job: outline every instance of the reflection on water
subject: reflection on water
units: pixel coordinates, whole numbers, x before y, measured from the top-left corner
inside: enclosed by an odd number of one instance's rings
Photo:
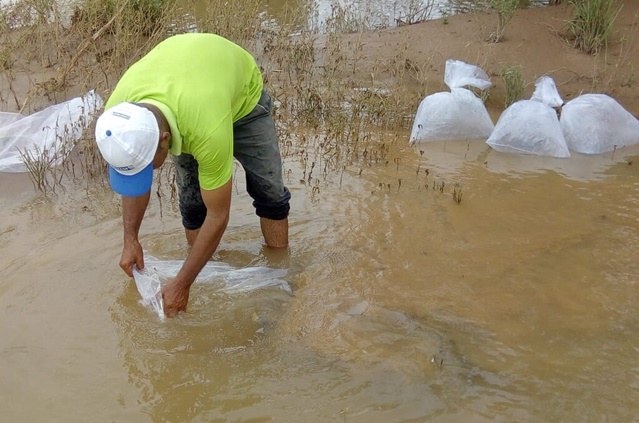
[[[584,157],[561,163],[530,156],[495,155],[482,141],[395,147],[389,154],[395,159],[388,166],[348,168],[343,175],[325,175],[319,194],[299,181],[302,170],[294,156],[284,160],[293,199],[290,253],[276,255],[261,246],[259,228],[239,173],[230,226],[214,259],[240,266],[284,267],[294,295],[273,288],[230,296],[208,285],[194,285],[189,313],[163,323],[140,304],[133,284],[117,267],[121,246],[120,210],[107,191],[90,194],[70,191],[51,202],[3,195],[0,237],[0,327],[2,332],[0,406],[7,421],[330,421],[376,422],[397,421],[633,421],[639,413],[639,318],[635,310],[639,299],[639,176],[636,169],[637,152],[620,152],[616,157]],[[179,220],[167,205],[161,218],[156,200],[143,225],[143,246],[161,258],[181,258],[186,251]],[[464,190],[460,205],[451,199],[454,185]]]
[[[413,0],[409,1],[391,0],[345,0],[341,1],[331,0],[297,0],[293,1],[275,0],[265,0],[269,11],[276,16],[282,15],[287,7],[292,6],[297,10],[309,10],[306,25],[312,28],[322,28],[329,18],[342,11],[346,19],[364,25],[369,28],[388,27],[397,25],[413,23],[429,19],[435,19],[455,14],[487,9],[490,7],[490,0]],[[534,7],[547,5],[549,0],[521,0],[521,7]]]

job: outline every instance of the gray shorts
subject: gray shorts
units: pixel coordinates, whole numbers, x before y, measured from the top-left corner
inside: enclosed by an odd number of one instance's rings
[[[264,90],[261,98],[251,113],[234,123],[234,156],[241,164],[245,171],[247,190],[252,199],[258,216],[274,220],[281,220],[288,217],[290,207],[289,202],[291,195],[283,182],[281,157],[273,119],[271,115],[272,103],[271,97]],[[176,169],[176,178],[179,194],[179,206],[184,227],[191,230],[200,229],[206,216],[206,208],[202,200],[198,177],[198,164],[192,155],[182,154],[173,158]]]

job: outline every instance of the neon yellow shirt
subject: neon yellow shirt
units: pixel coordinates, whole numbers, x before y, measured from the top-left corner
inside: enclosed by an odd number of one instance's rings
[[[170,125],[172,134],[170,152],[175,155],[186,153],[192,154],[198,163],[200,187],[208,190],[218,188],[230,180],[233,166],[233,123],[250,113],[258,102],[261,95],[263,84],[260,71],[252,55],[241,47],[216,34],[179,34],[164,40],[125,72],[105,105],[105,110],[122,102],[150,103],[160,108]]]

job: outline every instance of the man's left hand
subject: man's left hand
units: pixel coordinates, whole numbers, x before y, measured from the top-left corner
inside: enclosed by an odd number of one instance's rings
[[[175,279],[162,287],[162,293],[164,312],[167,317],[173,317],[179,313],[185,311],[188,303],[190,287],[180,283]]]

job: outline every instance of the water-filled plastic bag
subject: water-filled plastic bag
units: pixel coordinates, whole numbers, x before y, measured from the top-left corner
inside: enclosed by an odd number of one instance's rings
[[[471,86],[483,90],[488,89],[491,85],[488,75],[479,67],[456,60],[447,60],[445,71],[445,82],[452,92],[440,92],[425,97],[419,104],[413,124],[410,137],[410,144],[425,141],[437,141],[475,139],[486,139],[495,127],[482,100],[471,91],[463,87]]]
[[[570,157],[570,153],[560,125],[556,110],[551,105],[563,104],[553,81],[547,77],[542,77],[537,81],[535,93],[532,100],[521,100],[514,103],[502,113],[492,133],[486,142],[494,149],[501,152],[527,154],[565,158]]]
[[[639,143],[639,120],[636,118],[614,99],[604,94],[585,94],[575,98],[564,105],[561,113],[560,124],[569,149],[578,153],[591,154],[599,154]]]
[[[560,126],[556,111],[547,105],[533,100],[521,100],[511,105],[503,112],[498,121],[493,132],[486,142],[494,149],[501,152],[540,155],[562,158],[571,157]]]

